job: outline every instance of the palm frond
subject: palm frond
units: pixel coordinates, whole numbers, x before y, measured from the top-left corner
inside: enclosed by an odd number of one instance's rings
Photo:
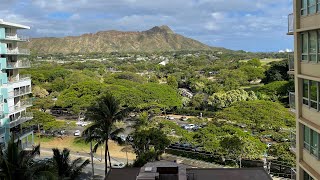
[[[80,174],[87,165],[91,163],[90,162],[89,159],[86,159],[83,163],[81,158],[80,161],[81,160],[80,162],[78,161],[79,162],[75,164],[77,164],[81,163],[82,162],[82,164],[79,166],[75,166],[73,170],[72,171],[71,175],[70,176],[71,179],[74,179],[80,175]],[[74,165],[74,162],[73,163]]]

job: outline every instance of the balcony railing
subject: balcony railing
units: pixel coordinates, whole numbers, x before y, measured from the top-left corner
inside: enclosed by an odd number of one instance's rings
[[[33,119],[33,113],[29,112],[25,113],[22,113],[22,115],[18,117],[13,118],[10,122],[10,128],[12,128],[32,119]]]
[[[22,110],[24,110],[28,107],[31,107],[32,105],[32,99],[28,99],[24,100],[20,100],[20,104],[19,102],[18,104],[14,106],[10,106],[9,108],[9,112],[12,114]]]
[[[295,68],[294,67],[294,53],[288,53],[288,60],[289,72],[294,72]]]
[[[20,35],[13,33],[7,33],[6,32],[5,37],[6,40],[10,40],[25,41],[29,41],[29,37],[27,36]]]
[[[16,62],[7,62],[7,69],[11,69],[22,68],[27,68],[31,67],[31,65],[30,61],[18,61]]]
[[[32,133],[33,131],[33,127],[28,127],[30,128],[25,128],[20,131],[10,133],[14,136],[16,142],[19,138],[20,138],[24,136]]]
[[[289,102],[290,110],[293,112],[295,112],[296,107],[295,104],[295,93],[293,92],[289,92]]]
[[[33,93],[31,91],[31,87],[25,87],[27,88],[22,88],[14,90],[13,94],[14,96],[15,97],[24,95]]]
[[[19,75],[19,77],[9,77],[8,80],[9,82],[7,83],[11,84],[27,80],[31,80],[31,75],[27,74],[23,75]]]
[[[293,35],[294,31],[294,14],[292,13],[288,15],[288,33],[286,34],[290,35]]]
[[[295,153],[296,149],[296,133],[293,131],[291,131],[290,134],[290,139],[289,137],[290,141],[290,145],[291,143],[290,150]]]
[[[13,49],[7,48],[7,54],[14,55],[30,55],[30,50],[26,49],[16,48]]]

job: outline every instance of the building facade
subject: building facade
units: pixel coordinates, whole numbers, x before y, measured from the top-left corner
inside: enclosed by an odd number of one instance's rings
[[[320,179],[320,108],[320,0],[293,0],[293,14],[289,15],[288,32],[289,35],[294,35],[294,64],[291,64],[290,70],[295,79],[295,99],[296,129],[296,145],[295,150],[297,161],[296,178],[300,180],[305,180]]]
[[[4,147],[12,136],[13,136],[16,142],[19,138],[22,143],[22,147],[30,146],[33,142],[33,131],[32,127],[24,127],[23,123],[32,119],[32,113],[27,112],[26,108],[32,106],[32,102],[29,96],[31,93],[31,77],[27,75],[22,75],[18,72],[21,68],[30,68],[30,62],[25,57],[30,54],[29,50],[18,48],[18,42],[24,42],[29,40],[27,37],[19,35],[17,30],[26,29],[30,29],[30,27],[13,23],[6,22],[1,19],[0,20],[0,84],[1,89],[0,94],[0,145]]]

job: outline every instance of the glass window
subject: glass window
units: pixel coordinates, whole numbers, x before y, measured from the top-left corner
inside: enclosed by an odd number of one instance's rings
[[[303,104],[308,105],[309,105],[309,91],[308,93],[309,89],[309,80],[303,80]]]
[[[308,14],[312,14],[316,13],[316,0],[308,0]]]
[[[316,56],[317,50],[317,33],[316,31],[312,31],[310,32],[309,33],[309,52],[308,50],[310,57],[310,61],[315,62],[317,61],[317,54]]]
[[[303,171],[304,173],[304,175],[303,180],[314,180],[307,172]]]
[[[301,15],[307,15],[306,9],[307,5],[307,0],[302,0],[301,3],[302,3],[301,8]]]
[[[318,84],[316,81],[310,81],[310,100],[311,104],[310,106],[315,109],[319,109],[317,107],[318,98],[317,100]]]
[[[309,128],[306,126],[304,126],[304,148],[307,148],[305,149],[310,150],[310,128]]]
[[[302,35],[301,33],[302,43],[302,61],[308,61],[308,33],[303,33]]]
[[[318,157],[318,133],[312,130],[311,131],[311,144],[310,142],[311,148],[311,154],[316,155],[314,156]]]

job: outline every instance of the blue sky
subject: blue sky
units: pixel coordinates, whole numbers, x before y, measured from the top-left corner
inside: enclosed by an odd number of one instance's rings
[[[257,51],[277,51],[285,49],[292,49],[293,45],[293,38],[286,35],[287,29],[287,15],[292,12],[292,0],[1,0],[0,13],[0,19],[28,25],[32,28],[29,32],[22,32],[33,37],[57,37],[79,35],[86,33],[94,33],[98,31],[110,30],[133,31],[141,31],[149,29],[157,25],[168,25],[171,29],[177,33],[200,41],[209,45],[223,47],[236,50]]]

